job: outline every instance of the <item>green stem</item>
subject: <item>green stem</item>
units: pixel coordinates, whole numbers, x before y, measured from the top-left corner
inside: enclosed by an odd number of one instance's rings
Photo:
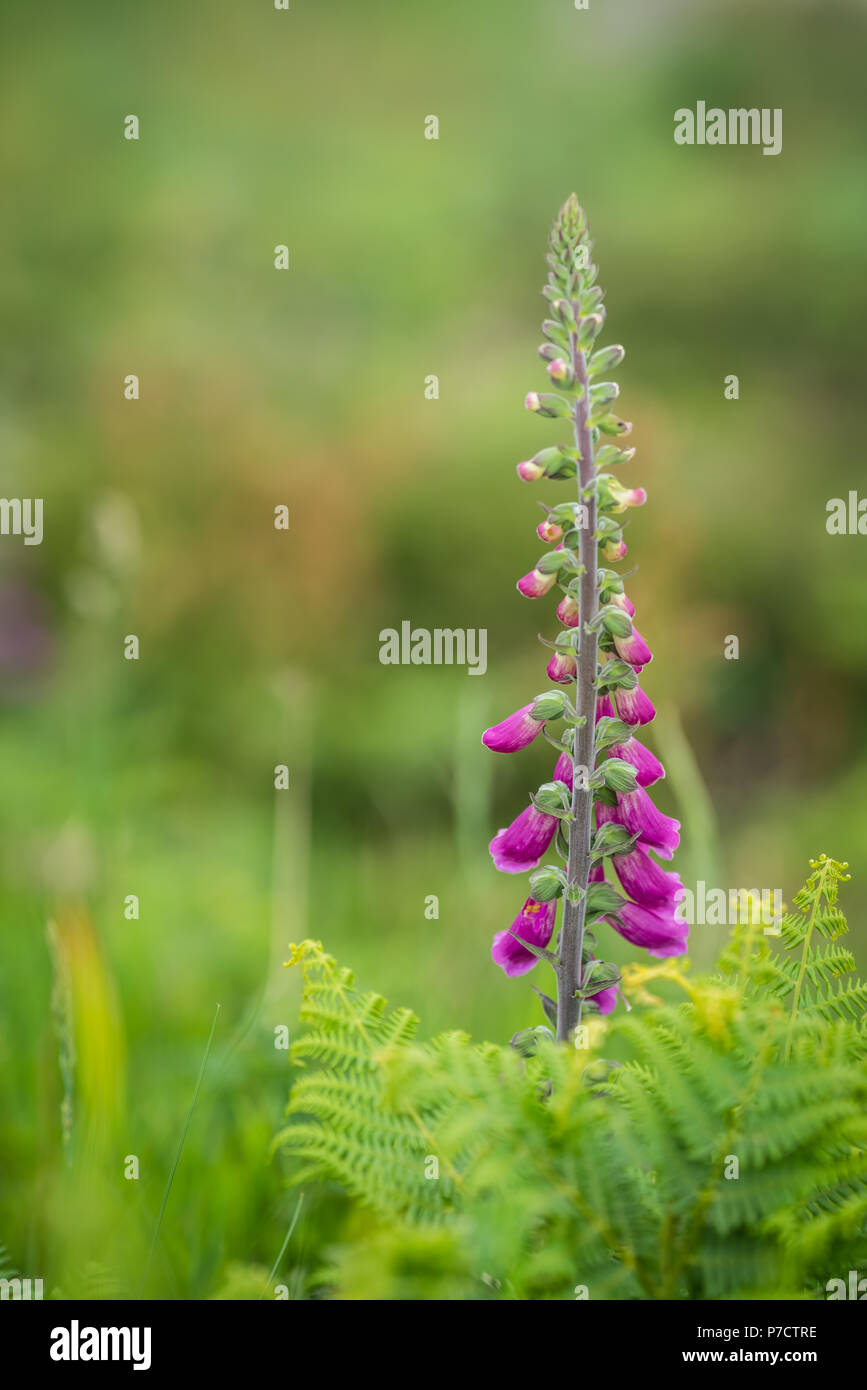
[[[799,971],[793,993],[791,1014],[788,1027],[785,1047],[784,1058],[788,1061],[790,1056],[793,1032],[797,1015],[800,997],[808,962],[810,943],[815,924],[820,902],[823,895],[830,862],[826,862],[822,869],[813,902],[804,942]]]
[[[597,580],[596,497],[582,495],[594,476],[593,450],[589,425],[589,388],[585,355],[577,344],[577,334],[570,334],[572,371],[581,391],[573,415],[575,443],[579,454],[578,475],[579,501],[588,507],[587,525],[580,530],[579,559],[583,569],[579,586],[580,642],[575,713],[584,720],[576,727],[573,751],[572,821],[569,828],[569,851],[559,954],[557,1040],[566,1042],[581,1020],[581,999],[575,996],[582,983],[582,959],[592,828],[593,790],[588,784],[595,765],[595,726],[598,641],[595,630],[589,630],[597,611]]]
[[[221,1007],[218,1002],[201,1063],[192,1098],[178,1144],[163,1196],[146,1261],[142,1277],[139,1298],[143,1297],[152,1260],[169,1196],[196,1104],[211,1048]]]

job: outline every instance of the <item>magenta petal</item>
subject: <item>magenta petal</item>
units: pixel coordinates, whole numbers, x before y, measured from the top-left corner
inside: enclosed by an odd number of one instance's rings
[[[600,1013],[604,1015],[610,1014],[616,1006],[618,993],[616,985],[601,990],[595,994],[591,996],[599,1008]]]
[[[631,664],[643,666],[649,663],[652,659],[652,653],[648,645],[636,628],[634,628],[629,636],[622,637],[615,634],[613,639],[615,647],[620,657]]]
[[[547,946],[553,932],[556,915],[557,900],[539,904],[529,897],[525,902],[521,911],[509,930],[498,933],[494,938],[491,953],[492,958],[508,976],[517,976],[528,972],[537,962],[537,957],[520,944],[516,936],[541,947]]]
[[[683,885],[678,874],[664,871],[651,857],[648,850],[637,844],[628,854],[612,856],[612,865],[623,888],[637,903],[647,906],[661,906],[673,903],[678,893],[683,892]]]
[[[640,836],[641,843],[654,850],[664,858],[670,859],[679,844],[680,822],[659,811],[648,794],[641,786],[631,792],[618,794],[617,819],[631,834]]]
[[[489,849],[497,869],[507,873],[519,873],[535,869],[551,843],[557,828],[557,818],[543,813],[530,804],[507,828],[500,831],[490,843]]]
[[[564,753],[559,755],[554,769],[553,780],[564,782],[571,791],[573,782],[573,761],[569,754]]]
[[[596,720],[605,717],[615,717],[615,712],[610,698],[607,694],[602,696],[597,696],[596,707]]]
[[[686,949],[688,934],[688,924],[675,918],[675,906],[670,904],[666,907],[653,907],[626,902],[620,910],[620,922],[612,918],[607,919],[619,934],[632,944],[647,949],[652,956],[663,957],[683,954]]]
[[[535,569],[518,580],[516,588],[526,597],[534,598],[543,596],[551,589],[556,581],[556,573],[544,574]]]
[[[511,752],[519,750],[533,741],[545,724],[531,717],[532,704],[527,704],[499,724],[486,730],[482,737],[483,744],[493,751],[504,752]]]
[[[651,722],[655,716],[656,711],[650,700],[640,686],[636,685],[635,689],[629,690],[619,687],[613,694],[613,700],[616,707],[616,715],[625,723],[632,725],[641,725]]]
[[[636,739],[630,738],[626,743],[619,745],[611,745],[608,750],[611,755],[629,763],[635,768],[639,785],[643,787],[649,786],[665,776],[665,770],[662,764],[648,748]]]

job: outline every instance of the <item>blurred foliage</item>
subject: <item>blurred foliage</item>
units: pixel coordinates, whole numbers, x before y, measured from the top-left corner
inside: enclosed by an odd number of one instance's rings
[[[537,554],[533,494],[514,477],[514,463],[556,436],[522,410],[524,392],[536,386],[541,248],[552,213],[574,187],[588,210],[607,291],[610,334],[628,347],[622,394],[650,503],[631,524],[632,595],[657,658],[647,675],[669,773],[666,805],[684,820],[683,875],[753,888],[788,883],[815,842],[833,843],[855,865],[867,831],[867,585],[859,538],[826,535],[825,502],[857,485],[860,325],[864,316],[864,6],[852,0],[593,2],[579,13],[565,0],[443,0],[435,6],[295,0],[289,13],[215,0],[205,15],[162,1],[29,7],[17,0],[0,15],[6,213],[0,232],[2,491],[46,500],[43,545],[0,537],[0,921],[0,1234],[16,1267],[64,1292],[120,1285],[134,1295],[216,1001],[223,1006],[213,1057],[173,1186],[151,1279],[163,1297],[213,1297],[245,1266],[271,1268],[289,1221],[280,1165],[265,1162],[290,1070],[273,1030],[294,1020],[298,1001],[278,964],[288,942],[314,930],[391,994],[415,1001],[430,1027],[501,1039],[536,1019],[534,997],[490,966],[489,940],[515,913],[515,884],[492,873],[484,846],[549,768],[535,749],[519,760],[491,759],[478,733],[545,684],[536,633],[554,622],[512,587]],[[701,97],[715,104],[783,107],[783,153],[675,147],[672,111]],[[488,628],[489,673],[380,666],[378,632],[407,618],[421,626]],[[70,1157],[64,1153],[55,973],[68,960],[76,1061]],[[306,1208],[285,1263],[312,1272],[345,1212],[338,1199]],[[865,946],[863,874],[852,895],[854,949]],[[722,944],[713,929],[696,929],[694,954],[706,964]],[[274,803],[274,764],[290,766],[292,788]],[[140,636],[140,662],[121,659],[125,634]],[[273,247],[290,245],[291,270],[273,270]],[[726,373],[740,375],[740,401],[723,400]],[[128,112],[142,121],[138,143],[121,138]],[[124,400],[123,377],[140,375],[141,400]],[[290,533],[271,526],[277,504],[290,506]],[[439,114],[440,141],[422,139],[426,114]],[[440,375],[440,400],[424,400],[424,376]],[[740,660],[722,659],[727,634],[740,636]],[[140,1181],[122,1177],[128,1153],[140,1157]],[[140,919],[123,917],[127,894],[140,895]],[[47,922],[63,943],[52,967]]]

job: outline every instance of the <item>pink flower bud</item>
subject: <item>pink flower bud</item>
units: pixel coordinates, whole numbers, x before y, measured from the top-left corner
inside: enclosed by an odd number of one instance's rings
[[[630,489],[625,488],[615,478],[608,481],[608,488],[615,505],[613,509],[617,514],[631,507],[643,505],[647,499],[646,490],[642,488]]]
[[[562,538],[563,532],[562,528],[548,518],[538,524],[537,533],[542,541],[549,544],[558,541]]]
[[[522,461],[517,466],[517,470],[518,475],[522,480],[530,482],[534,481],[545,475],[545,469],[531,460]]]
[[[521,708],[500,723],[486,730],[482,738],[483,744],[493,751],[509,753],[521,749],[533,741],[544,726],[544,721],[533,718],[530,713],[533,707],[532,703]]]
[[[569,684],[575,680],[577,672],[577,663],[574,653],[567,651],[556,651],[549,662],[547,668],[547,673],[550,680],[556,683]]]
[[[547,368],[547,373],[552,382],[556,385],[571,385],[574,379],[572,370],[569,364],[562,358],[558,357],[551,361]]]
[[[608,561],[618,561],[624,558],[627,553],[627,547],[624,541],[607,540],[600,545],[600,552],[604,559]]]
[[[622,659],[639,668],[650,663],[652,659],[652,653],[649,647],[637,629],[633,628],[632,633],[627,637],[621,637],[615,634],[613,639],[615,648]]]
[[[538,411],[540,407],[540,401],[538,393],[532,392],[526,395],[524,403],[526,409],[530,411]]]
[[[647,724],[654,719],[656,711],[649,698],[638,684],[633,689],[619,688],[614,692],[613,703],[617,706],[614,712],[621,721],[630,725]]]
[[[556,573],[542,574],[537,568],[518,580],[516,587],[525,597],[534,598],[544,596],[553,586],[556,581]]]
[[[556,612],[559,620],[564,626],[572,628],[577,627],[579,623],[579,606],[577,601],[573,595],[567,594],[558,605]]]

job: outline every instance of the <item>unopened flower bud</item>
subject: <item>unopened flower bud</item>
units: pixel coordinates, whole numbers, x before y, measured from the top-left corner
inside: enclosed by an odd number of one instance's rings
[[[561,324],[554,320],[547,319],[542,322],[542,330],[545,337],[552,343],[557,345],[558,349],[558,354],[564,351],[568,351],[569,345],[569,340],[568,333]]]
[[[531,482],[537,480],[545,475],[545,469],[532,460],[527,460],[519,463],[516,470],[520,478],[525,481]]]
[[[632,447],[625,449],[621,449],[617,446],[612,444],[606,444],[596,451],[594,460],[597,470],[606,470],[613,466],[629,462],[635,455],[636,449]]]
[[[604,317],[602,313],[594,313],[583,318],[578,329],[578,345],[583,349],[589,348],[603,327]]]
[[[617,345],[605,348],[593,353],[588,365],[588,372],[590,376],[595,377],[606,371],[618,366],[623,360],[625,356],[625,349],[621,346]]]
[[[535,716],[535,704],[528,704],[515,712],[506,719],[486,730],[482,739],[483,744],[493,751],[502,752],[513,752],[525,747],[536,737],[543,727],[545,719],[549,717],[558,717],[562,710],[555,715],[540,714]]]
[[[574,309],[572,304],[568,299],[558,298],[552,302],[552,310],[563,325],[571,331],[575,331],[577,326]]]
[[[536,570],[545,576],[558,573],[563,570],[574,572],[576,568],[576,560],[573,552],[559,544],[554,550],[547,552],[537,563]]]
[[[633,632],[631,619],[626,612],[614,605],[605,605],[600,611],[599,616],[605,630],[616,638],[627,639]]]
[[[547,669],[548,676],[551,681],[558,684],[570,684],[575,680],[577,673],[577,662],[573,652],[561,650],[555,652],[548,664]]]
[[[632,423],[621,419],[612,414],[608,414],[594,423],[603,433],[610,436],[620,436],[629,434],[632,429]]]
[[[595,416],[604,411],[620,394],[620,388],[617,382],[602,382],[590,387],[590,402],[591,416]]]
[[[605,785],[615,792],[622,793],[634,791],[637,785],[636,770],[633,765],[621,759],[614,757],[609,757],[602,765],[602,769]]]
[[[611,562],[615,562],[623,559],[627,553],[627,547],[625,543],[622,539],[609,539],[600,545],[600,553],[604,559]]]
[[[608,689],[635,689],[638,683],[633,667],[624,659],[613,659],[604,666],[599,676],[599,686]]]
[[[571,387],[574,383],[574,374],[570,365],[561,357],[557,357],[548,364],[547,373],[552,382],[559,386]]]
[[[621,617],[624,622],[630,624],[630,632],[622,635],[612,628],[614,644],[619,656],[639,670],[653,659],[651,650],[643,637],[631,624],[631,620],[623,613]]]
[[[567,789],[562,781],[557,780],[541,785],[532,799],[537,810],[544,811],[559,811],[568,809],[569,798]]]
[[[529,883],[533,899],[538,902],[546,902],[554,900],[562,894],[563,888],[563,871],[556,866],[546,864],[530,876]]]
[[[579,622],[579,604],[573,595],[567,593],[557,607],[556,614],[561,623],[570,628],[578,627]]]
[[[543,574],[537,568],[518,580],[516,588],[525,596],[531,598],[541,597],[549,591],[556,581],[556,573]]]
[[[530,717],[534,720],[543,722],[563,717],[566,707],[566,697],[562,692],[554,691],[546,691],[536,697],[529,708]]]
[[[546,418],[565,418],[571,414],[571,407],[568,401],[556,394],[530,392],[525,398],[525,408]]]
[[[635,606],[624,592],[618,592],[615,590],[608,593],[608,602],[615,604],[623,610],[629,617],[633,617],[635,612]]]
[[[630,489],[626,488],[614,477],[607,480],[607,489],[613,501],[613,510],[617,513],[624,511],[629,507],[644,505],[647,499],[646,489],[640,488]]]
[[[562,527],[551,521],[550,516],[537,525],[537,533],[542,541],[550,544],[560,540],[563,534]]]

